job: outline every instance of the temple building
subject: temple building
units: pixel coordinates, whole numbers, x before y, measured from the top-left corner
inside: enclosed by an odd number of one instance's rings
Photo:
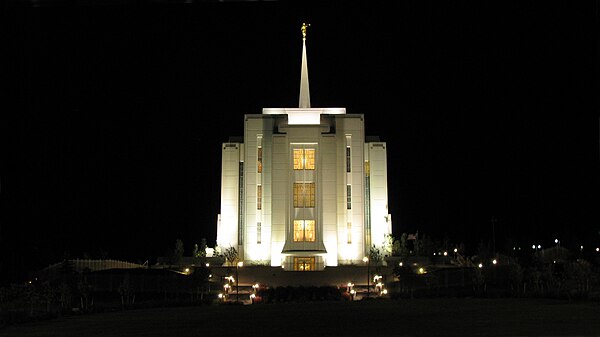
[[[221,205],[217,223],[217,245],[222,249],[234,247],[245,265],[267,265],[281,267],[287,271],[320,271],[327,267],[361,263],[372,245],[382,247],[386,234],[392,234],[391,216],[388,209],[387,168],[386,144],[375,137],[365,137],[365,115],[346,113],[346,108],[313,108],[310,103],[306,42],[307,25],[303,24],[301,29],[303,46],[302,51],[299,103],[298,108],[263,108],[262,114],[245,114],[243,140],[232,138],[222,145]]]

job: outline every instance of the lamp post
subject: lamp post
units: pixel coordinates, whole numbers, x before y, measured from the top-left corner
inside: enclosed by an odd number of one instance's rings
[[[239,302],[239,284],[238,269],[243,266],[243,262],[241,261],[239,261],[236,265],[236,303]]]
[[[363,262],[367,263],[367,297],[370,297],[370,262],[369,258],[365,256],[364,258],[363,256]]]

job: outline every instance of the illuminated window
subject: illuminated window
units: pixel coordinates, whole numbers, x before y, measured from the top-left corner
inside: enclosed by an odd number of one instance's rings
[[[294,220],[294,233],[293,240],[296,242],[314,242],[316,238],[315,231],[315,220]]]
[[[347,209],[351,209],[351,185],[347,185]]]
[[[261,244],[261,222],[257,222],[257,244]]]
[[[347,244],[351,244],[352,242],[352,226],[351,222],[348,222],[347,225]]]
[[[315,240],[315,221],[313,220],[306,220],[305,223],[305,241],[312,242],[316,241]]]
[[[309,170],[315,170],[315,149],[294,149],[293,152],[294,170],[300,170],[304,169]]]
[[[262,173],[262,147],[259,146],[258,148],[257,159],[257,167],[258,173]]]
[[[294,238],[293,238],[295,242],[304,241],[304,232],[303,221],[301,220],[294,220]]]
[[[302,149],[295,149],[293,150],[294,170],[300,170],[304,168],[303,151]]]
[[[293,202],[295,208],[315,208],[315,183],[309,182],[311,183],[294,183],[293,188]]]
[[[262,185],[257,185],[257,210],[261,210],[262,208]]]
[[[314,271],[315,269],[315,258],[313,257],[294,257],[294,271]]]
[[[314,170],[315,168],[315,150],[313,149],[306,149],[304,150],[305,154],[305,169],[310,170]]]

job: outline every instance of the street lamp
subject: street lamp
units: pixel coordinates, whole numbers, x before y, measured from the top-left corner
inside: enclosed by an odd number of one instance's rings
[[[365,256],[364,258],[363,256],[363,262],[367,263],[367,297],[370,297],[370,262],[369,258]]]
[[[243,266],[243,262],[241,261],[239,261],[236,266],[236,302],[239,302],[239,284],[238,269]]]

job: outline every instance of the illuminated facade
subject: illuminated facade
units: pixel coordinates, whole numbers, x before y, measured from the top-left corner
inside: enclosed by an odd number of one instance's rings
[[[261,264],[282,267],[286,270],[307,271],[321,270],[328,266],[359,263],[372,245],[382,247],[386,234],[391,234],[391,217],[388,211],[386,142],[366,141],[363,114],[346,114],[345,108],[311,108],[306,51],[306,25],[302,25],[303,40],[299,108],[264,108],[261,114],[246,114],[244,120],[244,141],[230,141],[222,145],[221,205],[217,228],[217,245],[223,249],[235,247],[244,265]]]

